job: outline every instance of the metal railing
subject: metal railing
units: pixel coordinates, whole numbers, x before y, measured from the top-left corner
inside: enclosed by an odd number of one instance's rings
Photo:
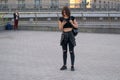
[[[120,12],[72,12],[72,15],[76,17],[77,21],[78,21],[79,27],[95,27],[99,28],[100,27],[108,27],[112,28],[111,27],[115,28],[116,27],[120,27]],[[20,12],[20,16],[19,25],[24,26],[46,26],[57,27],[58,24],[57,23],[58,20],[61,15],[61,12]],[[1,12],[0,15],[0,23],[5,25],[7,22],[11,22],[9,23],[13,24],[13,12]]]
[[[71,8],[71,10],[82,11],[120,11],[120,3],[118,3],[114,5],[108,4],[109,3],[101,4],[93,3],[95,4],[88,4],[90,5],[88,9],[87,6],[87,5],[83,3],[79,4],[68,4],[64,3],[58,4],[42,4],[38,5],[32,4],[1,4],[0,2],[0,10],[1,12],[6,11],[14,11],[16,9],[20,11],[26,12],[27,11],[48,11],[48,12],[52,10],[52,11],[61,10],[62,7],[65,6],[70,6]]]

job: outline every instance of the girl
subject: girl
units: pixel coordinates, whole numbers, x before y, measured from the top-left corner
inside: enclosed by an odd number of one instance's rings
[[[71,16],[70,10],[66,5],[64,8],[63,6],[62,13],[62,17],[60,17],[58,22],[59,24],[59,30],[61,30],[63,32],[61,36],[61,40],[60,43],[62,47],[63,53],[63,66],[59,69],[62,70],[66,70],[67,68],[66,63],[67,65],[67,51],[68,51],[67,47],[69,46],[69,51],[71,59],[71,71],[72,71],[76,70],[74,68],[75,55],[74,52],[74,47],[76,46],[75,37],[73,34],[72,29],[74,28],[78,28],[78,24],[75,18],[76,17]]]

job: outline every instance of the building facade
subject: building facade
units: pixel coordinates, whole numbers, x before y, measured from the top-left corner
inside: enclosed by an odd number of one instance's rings
[[[37,7],[44,8],[48,8],[57,7],[61,7],[62,5],[63,4],[64,5],[68,5],[69,4],[69,0],[0,0],[0,5],[4,6],[5,7],[18,8],[16,7],[27,8],[39,8]],[[61,4],[61,6],[59,5]]]
[[[120,0],[0,0],[0,5],[1,9],[7,8],[11,8],[11,9],[15,8],[19,8],[23,9],[25,8],[29,9],[34,8],[62,8],[64,6],[70,6],[70,8],[109,8],[107,7],[112,8],[114,8],[119,7],[120,3]]]
[[[91,0],[91,3],[96,5],[94,6],[97,8],[103,8],[107,7],[110,8],[114,8],[119,7],[120,3],[120,0]]]

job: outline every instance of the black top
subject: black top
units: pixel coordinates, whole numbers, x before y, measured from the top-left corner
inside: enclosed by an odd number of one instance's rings
[[[65,28],[73,28],[73,25],[68,21],[71,20],[73,21],[75,18],[76,17],[71,16],[70,17],[66,19],[67,18],[61,17],[59,19],[61,22],[66,21],[67,23],[62,27]]]
[[[15,12],[14,14],[13,12],[14,20],[19,20],[19,12],[17,16]]]

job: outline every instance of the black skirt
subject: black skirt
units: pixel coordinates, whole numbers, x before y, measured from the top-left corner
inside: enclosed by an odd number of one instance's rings
[[[72,31],[68,31],[70,32],[63,32],[61,35],[60,45],[63,46],[65,44],[70,43],[68,42],[72,43],[73,46],[76,46],[75,36],[74,36]]]

